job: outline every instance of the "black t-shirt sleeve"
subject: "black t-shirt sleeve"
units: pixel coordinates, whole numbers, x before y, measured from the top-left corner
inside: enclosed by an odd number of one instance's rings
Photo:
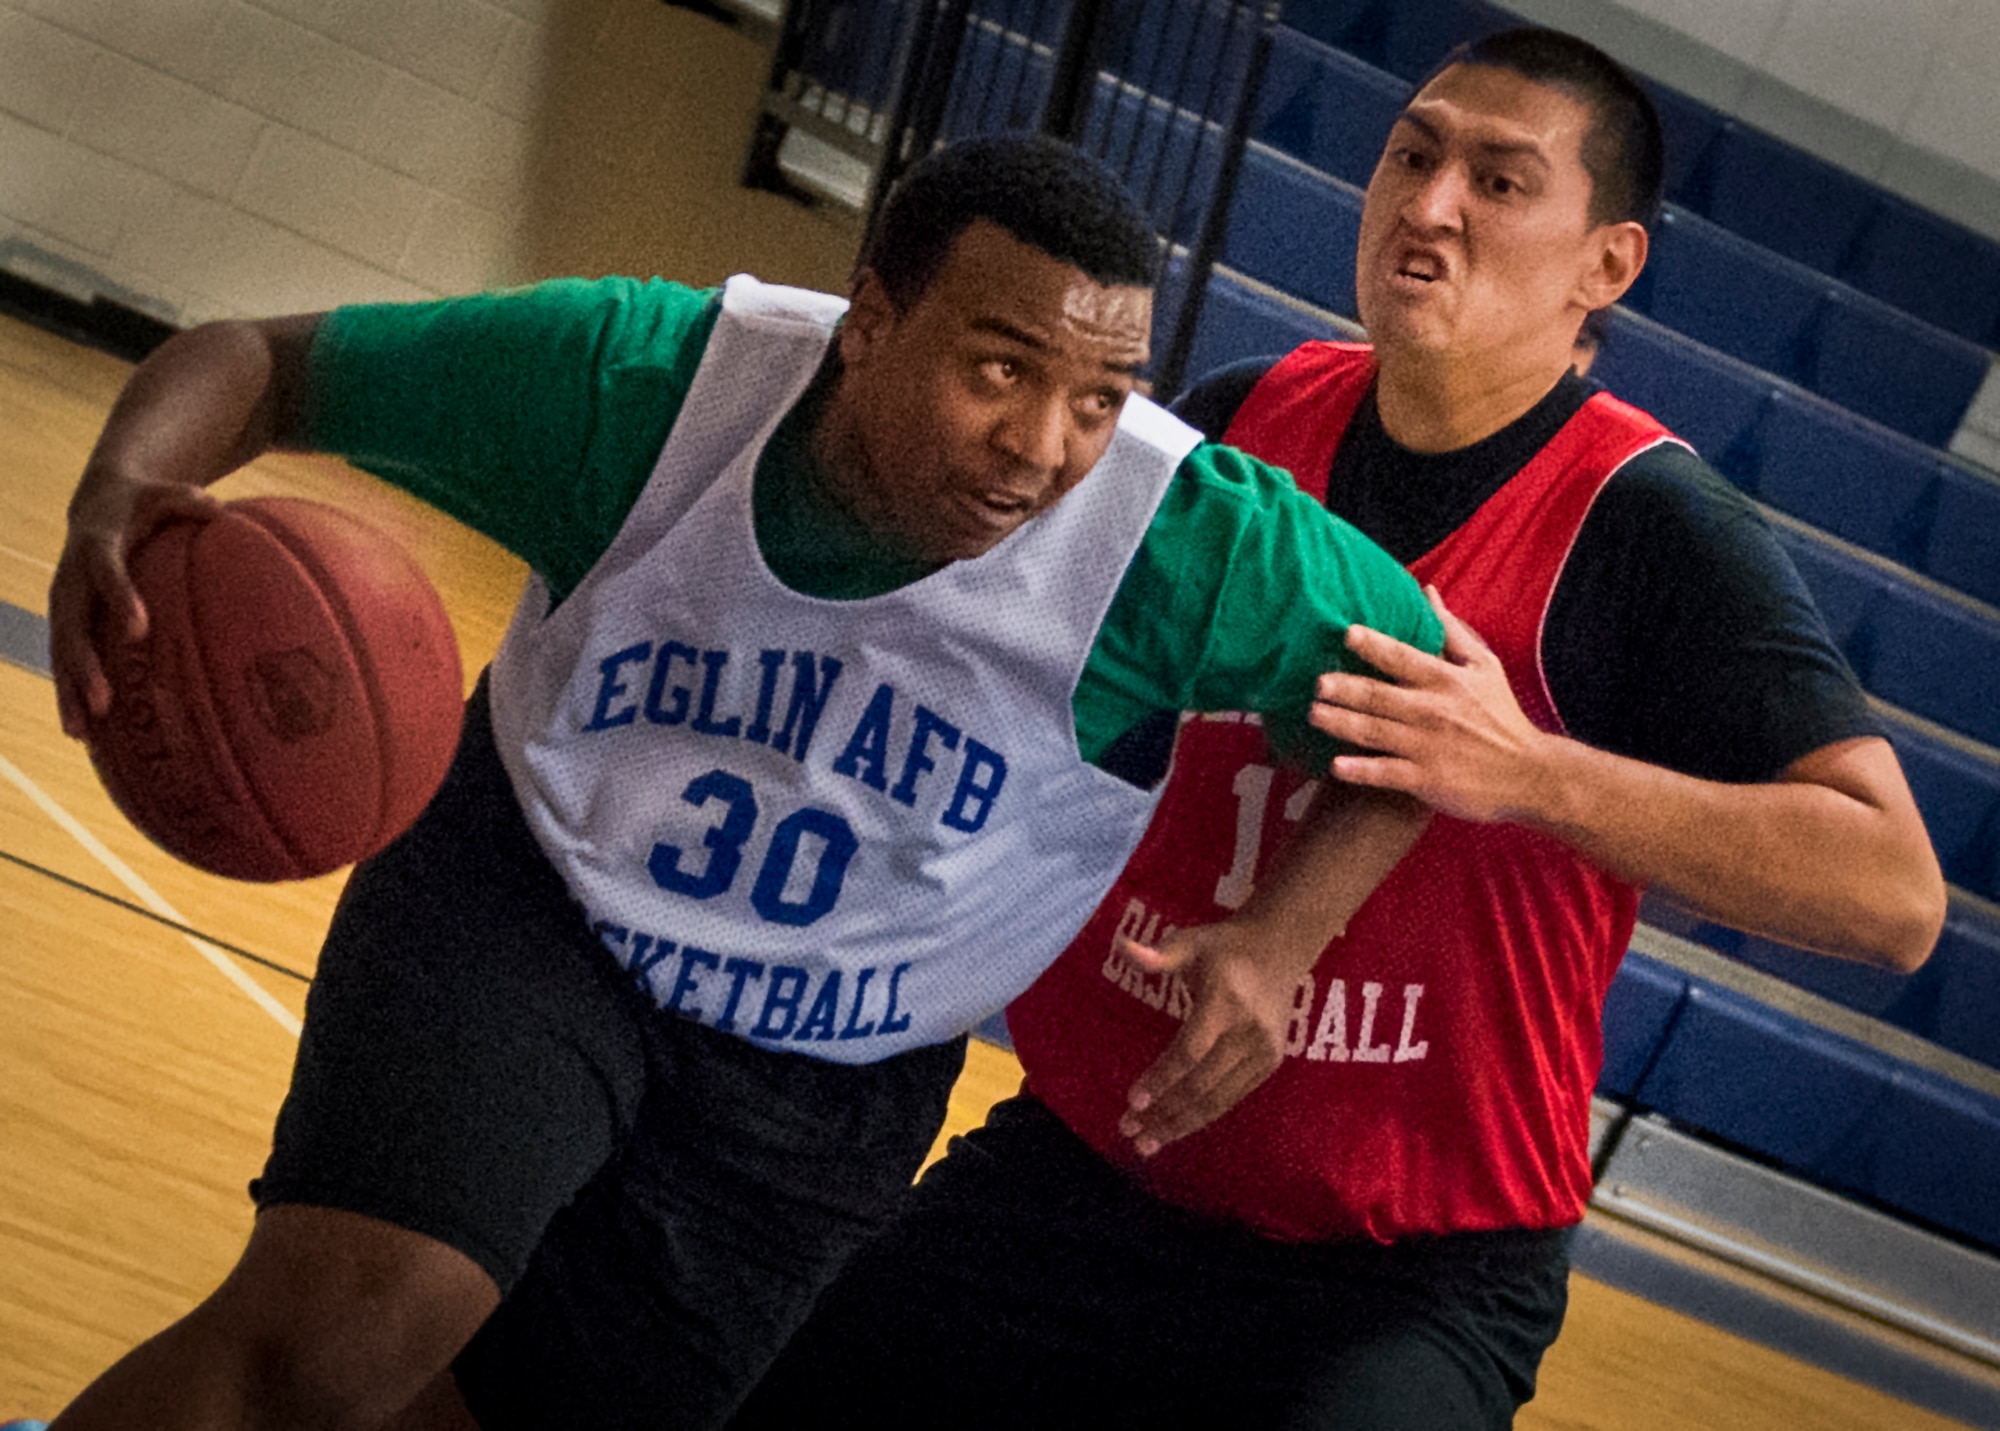
[[[1701,778],[1738,782],[1769,781],[1802,756],[1838,740],[1883,732],[1795,569],[1753,504],[1692,454],[1677,446],[1661,446],[1637,457],[1611,478],[1585,522],[1551,601],[1542,653],[1551,691],[1570,734],[1588,744]]]
[[[1170,411],[1203,434],[1210,442],[1221,442],[1237,411],[1255,386],[1280,359],[1274,355],[1237,361],[1205,375],[1169,404]]]

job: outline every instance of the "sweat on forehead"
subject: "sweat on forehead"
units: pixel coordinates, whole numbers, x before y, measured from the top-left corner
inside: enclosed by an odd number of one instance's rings
[[[858,268],[873,271],[897,306],[908,307],[923,295],[959,235],[980,219],[991,221],[1022,242],[1079,269],[1104,286],[1151,286],[1157,278],[1160,243],[1143,211],[1107,169],[1062,142],[1040,136],[1005,135],[965,140],[937,151],[911,168],[896,185],[875,221]]]

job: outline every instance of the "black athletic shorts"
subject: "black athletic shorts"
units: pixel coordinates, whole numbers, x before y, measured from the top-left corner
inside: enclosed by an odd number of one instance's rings
[[[1338,1428],[1342,1431],[1499,1431],[1532,1394],[1539,1362],[1561,1327],[1566,1304],[1569,1230],[1472,1233],[1397,1242],[1282,1243],[1164,1204],[1095,1153],[1042,1105],[1025,1095],[1004,1103],[929,1170],[892,1226],[854,1257],[735,1419],[735,1431],[887,1427],[994,1428]]]
[[[483,684],[469,704],[461,747],[444,787],[410,833],[355,871],[335,914],[311,994],[292,1084],[264,1174],[251,1188],[258,1205],[308,1204],[370,1215],[442,1242],[473,1258],[503,1290],[503,1303],[456,1366],[461,1388],[485,1427],[708,1426],[724,1417],[795,1326],[847,1253],[889,1215],[934,1139],[965,1052],[962,1039],[859,1067],[779,1052],[659,1012],[599,944],[528,830],[494,746]]]

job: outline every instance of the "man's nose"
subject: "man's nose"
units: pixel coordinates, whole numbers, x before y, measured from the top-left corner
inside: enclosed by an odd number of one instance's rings
[[[1461,226],[1470,181],[1462,168],[1454,164],[1440,164],[1418,180],[1405,200],[1403,211],[1408,222],[1428,230],[1454,230]]]
[[[1062,467],[1066,457],[1069,432],[1069,415],[1067,406],[1058,395],[1028,395],[1009,409],[995,430],[995,445],[1022,467],[1045,479]]]

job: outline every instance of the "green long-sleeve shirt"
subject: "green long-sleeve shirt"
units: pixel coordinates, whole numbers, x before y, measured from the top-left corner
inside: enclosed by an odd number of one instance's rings
[[[307,438],[454,515],[522,557],[560,598],[575,586],[609,545],[645,484],[689,389],[719,307],[718,294],[657,280],[569,280],[436,303],[340,308],[324,319],[312,352]],[[1364,624],[1434,652],[1443,632],[1413,579],[1371,542],[1296,488],[1287,474],[1228,447],[1204,442],[1181,463],[1097,634],[1073,699],[1080,751],[1096,764],[1118,738],[1160,710],[1254,710],[1272,717],[1272,735],[1299,759],[1319,760],[1332,750],[1302,724],[1318,673],[1357,666],[1341,640],[1349,623]],[[825,506],[804,474],[807,417],[795,412],[765,449],[755,481],[756,534],[767,564],[792,588],[828,600],[874,595],[918,576],[875,551],[868,535]]]

